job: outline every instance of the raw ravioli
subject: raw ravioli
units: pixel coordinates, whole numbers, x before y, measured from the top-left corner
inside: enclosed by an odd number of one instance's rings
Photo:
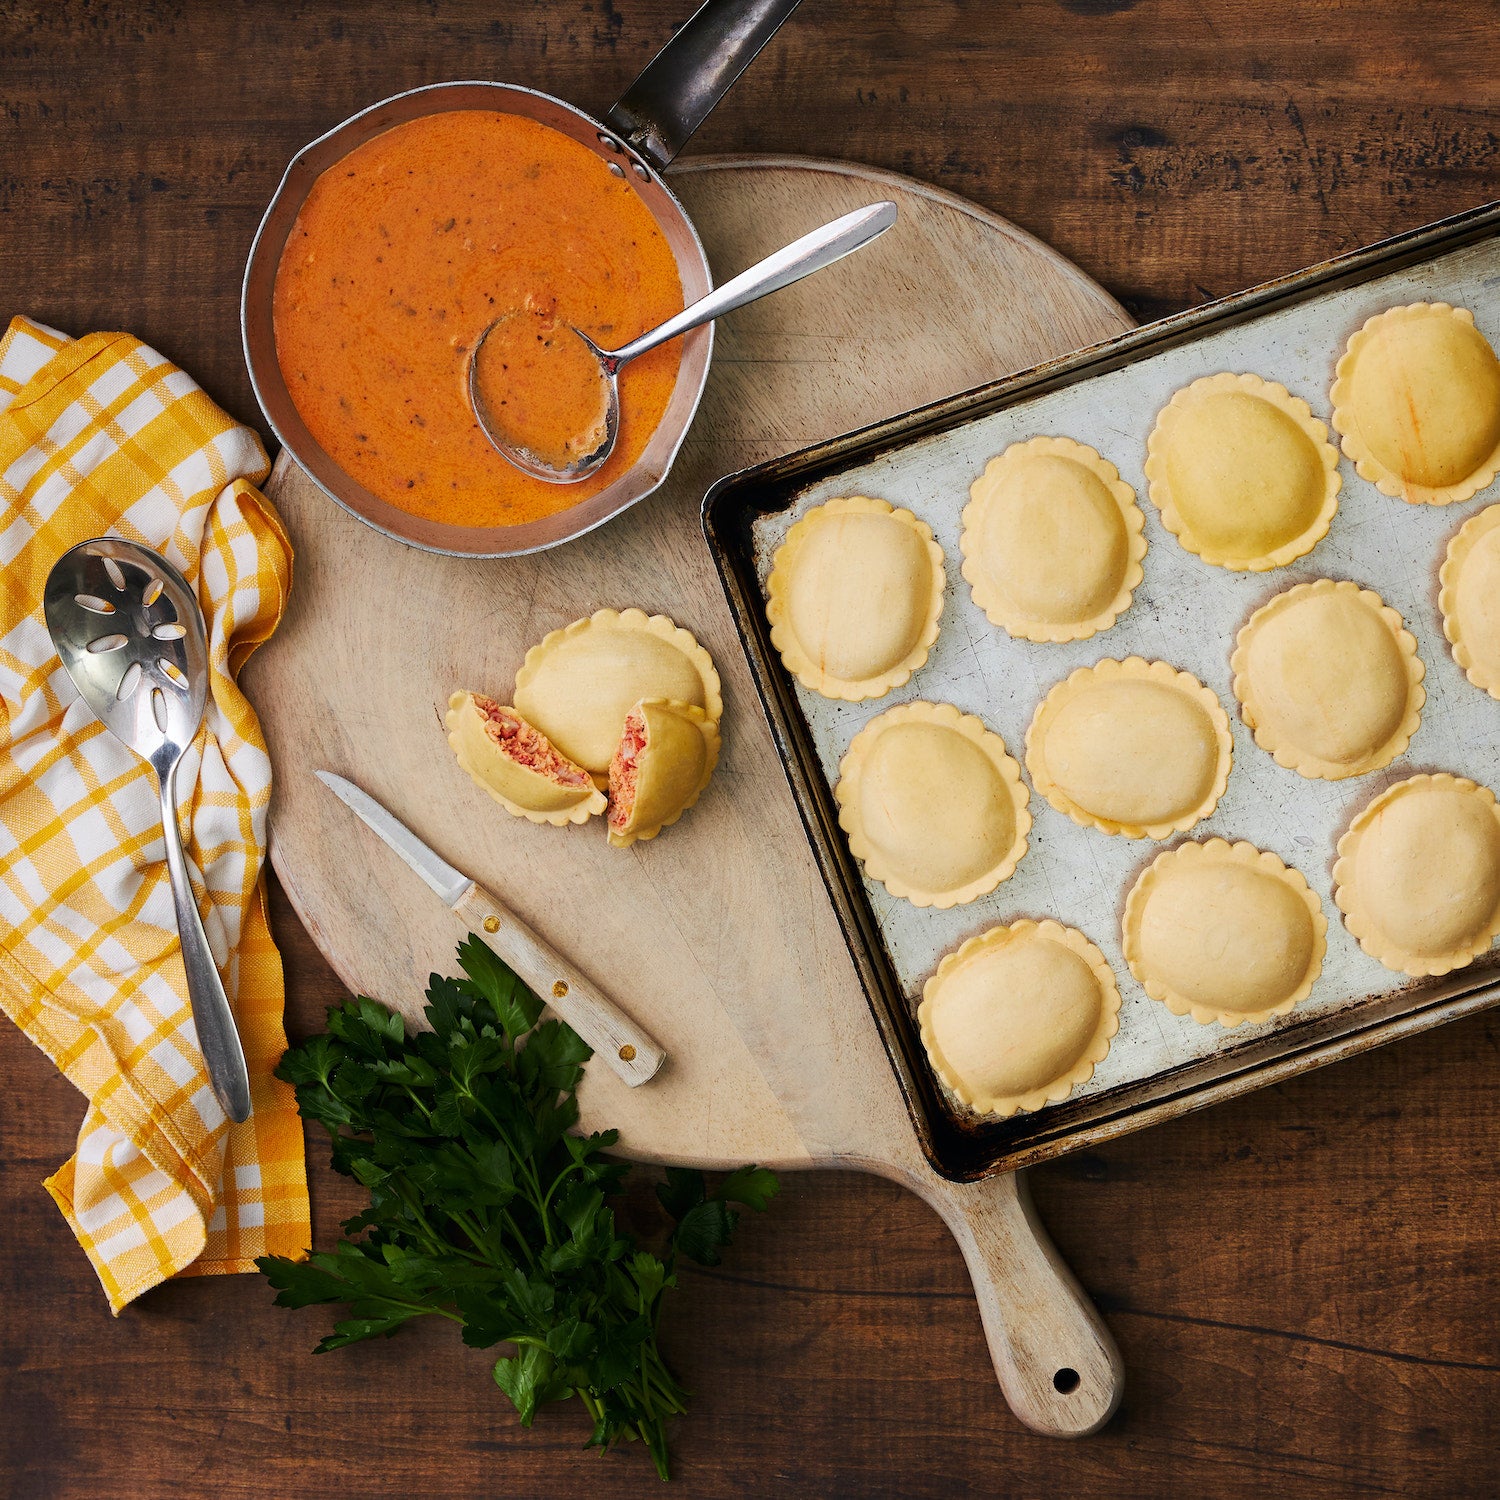
[[[605,799],[586,770],[563,755],[513,709],[483,695],[456,691],[450,698],[446,722],[449,742],[462,769],[508,811],[529,821],[556,825],[580,823],[605,810]]]
[[[1339,843],[1334,873],[1335,899],[1360,946],[1389,969],[1414,976],[1441,975],[1466,965],[1489,948],[1500,927],[1500,814],[1493,791],[1466,778],[1442,773],[1415,775],[1387,789],[1359,813]]]
[[[1308,996],[1320,972],[1326,945],[1327,920],[1304,877],[1271,853],[1216,838],[1204,843],[1188,843],[1162,854],[1138,878],[1127,899],[1122,928],[1124,952],[1131,971],[1153,999],[1163,1002],[1172,1013],[1230,1028],[1283,1015]]]
[[[960,540],[963,576],[971,585],[975,603],[991,621],[1013,636],[1039,642],[1082,640],[1110,627],[1129,606],[1143,575],[1141,563],[1145,553],[1144,518],[1131,487],[1120,479],[1117,469],[1092,448],[1066,438],[1045,436],[1014,444],[990,462],[971,488]]]
[[[1287,590],[1256,611],[1239,633],[1231,663],[1235,694],[1257,743],[1282,765],[1312,779],[1339,780],[1383,767],[1405,751],[1418,726],[1425,701],[1424,666],[1416,652],[1416,642],[1397,612],[1384,604],[1379,595],[1352,582],[1324,579]]]
[[[609,769],[608,842],[617,847],[626,847],[638,840],[649,840],[695,804],[711,778],[720,750],[719,728],[696,705],[652,699],[635,705],[626,716],[624,732]]]
[[[925,986],[918,1016],[923,1044],[938,1076],[960,1101],[981,1113],[1004,1117],[1059,1101],[1092,1076],[1118,1029],[1121,1000],[1114,976],[1100,951],[1077,930],[1050,921],[1022,921],[984,931],[947,956]]]
[[[1007,880],[1026,851],[1031,820],[1018,766],[999,736],[952,705],[918,702],[893,707],[872,720],[853,740],[841,763],[835,794],[852,853],[864,864],[866,876],[920,907],[946,908],[970,902]]]
[[[588,770],[602,787],[630,709],[643,700],[658,699],[695,705],[716,725],[723,714],[720,678],[708,653],[689,632],[662,615],[649,616],[639,609],[604,609],[551,633],[529,651],[516,680],[515,708],[567,756]]]
[[[1490,344],[1475,326],[1473,312],[1444,303],[1421,302],[1390,309],[1369,319],[1351,338],[1338,365],[1332,392],[1333,425],[1358,473],[1386,494],[1414,503],[1442,505],[1466,500],[1490,483],[1500,468],[1500,362]]]
[[[883,500],[858,496],[834,499],[812,509],[790,528],[775,555],[767,586],[767,612],[773,642],[787,668],[809,689],[836,700],[857,701],[878,697],[905,683],[924,662],[938,634],[945,583],[943,552],[926,523]]]
[[[1055,686],[1035,711],[1026,739],[1026,762],[1037,790],[1058,810],[1080,825],[1133,838],[1162,838],[1188,829],[1212,813],[1226,786],[1233,756],[1228,717],[1216,696],[1190,673],[1134,656],[1122,661],[1107,659],[1077,671]]]
[[[1281,385],[1252,374],[1225,373],[1199,379],[1177,393],[1160,413],[1149,439],[1145,469],[1152,501],[1159,507],[1163,523],[1186,549],[1209,563],[1232,570],[1267,571],[1305,555],[1326,535],[1337,508],[1340,485],[1337,450],[1327,442],[1327,427],[1312,416],[1310,406]]]
[[[1473,516],[1451,540],[1440,573],[1440,602],[1445,634],[1451,644],[1453,657],[1473,684],[1500,700],[1500,503]]]

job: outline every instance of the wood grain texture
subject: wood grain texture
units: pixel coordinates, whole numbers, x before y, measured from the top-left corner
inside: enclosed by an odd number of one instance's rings
[[[603,976],[674,1059],[649,1089],[629,1089],[605,1066],[590,1067],[579,1090],[583,1130],[617,1127],[625,1156],[704,1167],[861,1165],[912,1187],[953,1226],[973,1275],[998,1378],[1014,1413],[1034,1429],[1071,1437],[1099,1428],[1120,1400],[1119,1352],[1009,1176],[955,1186],[927,1166],[811,855],[699,526],[699,498],[720,473],[1117,333],[1129,321],[1115,302],[1052,251],[989,213],[895,174],[805,158],[708,158],[671,174],[720,281],[819,222],[882,197],[898,204],[900,223],[856,259],[719,321],[716,356],[690,438],[658,494],[566,547],[506,560],[454,559],[400,547],[341,512],[284,453],[266,487],[292,538],[300,581],[274,642],[245,673],[278,772],[271,814],[271,858],[289,899],[344,983],[416,1016],[426,975],[451,968],[454,943],[476,919],[424,896],[403,864],[360,829],[314,774],[331,765],[392,808],[448,860],[497,890],[586,973]],[[458,686],[505,696],[531,645],[579,616],[627,603],[671,616],[712,653],[723,681],[723,753],[713,782],[689,817],[662,838],[612,850],[596,826],[558,830],[498,815],[443,745],[443,707]]]
[[[1132,1374],[1122,1414],[1099,1436],[1065,1448],[1020,1429],[996,1389],[961,1259],[936,1216],[896,1186],[840,1174],[798,1176],[721,1272],[690,1275],[666,1343],[696,1402],[675,1443],[687,1493],[1197,1495],[1493,1496],[1500,1485],[1493,1435],[1500,1413],[1498,1018],[1490,1014],[1033,1172],[1032,1189],[1062,1252],[1107,1314]],[[1057,245],[1143,318],[1217,295],[1500,194],[1494,13],[1489,0],[1264,5],[1255,0],[1016,0],[1006,4],[807,0],[691,148],[816,153],[902,170],[975,198]],[[0,11],[0,282],[13,306],[73,330],[127,326],[191,369],[239,417],[256,417],[237,345],[237,278],[261,209],[291,151],[354,108],[405,86],[463,75],[510,77],[604,107],[686,12],[687,3],[238,4],[9,4]],[[40,1182],[71,1147],[80,1102],[45,1060],[8,1027],[0,1036],[0,1476],[15,1496],[489,1493],[639,1495],[647,1479],[641,1455],[584,1455],[577,1420],[549,1417],[523,1434],[488,1385],[484,1361],[427,1328],[351,1356],[309,1357],[319,1315],[279,1312],[253,1277],[169,1286],[115,1323]],[[282,907],[293,1031],[313,1030],[338,987]],[[356,1202],[313,1144],[316,1233],[325,1243]]]

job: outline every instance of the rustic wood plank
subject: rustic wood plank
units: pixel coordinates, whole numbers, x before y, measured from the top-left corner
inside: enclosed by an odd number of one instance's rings
[[[1067,1447],[1032,1437],[1010,1419],[994,1383],[961,1261],[936,1216],[894,1186],[838,1173],[796,1178],[719,1273],[691,1273],[667,1333],[669,1352],[697,1396],[675,1446],[688,1493],[1162,1495],[1494,1495],[1500,1484],[1492,1437],[1500,1412],[1499,1113],[1493,1108],[1500,1021],[1489,1015],[1456,1025],[1034,1172],[1033,1191],[1059,1246],[1109,1317],[1131,1371],[1123,1412],[1101,1436]],[[694,149],[820,153],[910,172],[1002,212],[1072,256],[1143,318],[1219,294],[1500,194],[1493,8],[1483,0],[1266,7],[1252,0],[1015,0],[1010,4],[808,2],[694,143]],[[688,3],[384,6],[316,0],[294,7],[136,1],[109,7],[34,2],[0,12],[0,281],[14,306],[69,328],[128,326],[186,365],[238,416],[256,418],[237,343],[237,278],[259,213],[291,151],[354,108],[411,84],[464,75],[511,77],[603,107],[668,34]],[[580,1422],[550,1414],[522,1434],[487,1381],[483,1359],[425,1327],[356,1353],[311,1358],[322,1315],[281,1313],[254,1277],[172,1285],[115,1322],[40,1182],[71,1147],[79,1100],[37,1052],[8,1027],[0,1035],[0,1475],[15,1496],[414,1494],[640,1494],[647,1472],[638,1453],[602,1461],[578,1451]],[[279,908],[294,1033],[312,1029],[338,988],[306,937]],[[356,1201],[313,1146],[317,1235],[326,1241]]]
[[[1045,1492],[1066,1476],[1067,1493],[1132,1496],[1177,1492],[1250,1497],[1278,1480],[1299,1493],[1485,1495],[1495,1475],[1486,1429],[1495,1412],[1494,1296],[1500,1253],[1485,1226],[1475,1229],[1500,1132],[1467,1116],[1464,1103],[1491,1085],[1500,1024],[1482,1017],[1139,1137],[1104,1154],[1037,1170],[1032,1180],[1059,1243],[1108,1313],[1132,1372],[1123,1412],[1100,1437],[1066,1447],[1030,1436],[1010,1419],[994,1385],[964,1271],[935,1216],[899,1188],[842,1173],[794,1179],[766,1221],[750,1226],[724,1270],[690,1273],[664,1337],[696,1400],[675,1444],[687,1492],[725,1496],[781,1484],[794,1493],[946,1495],[1010,1484],[1016,1493]],[[12,1032],[0,1044],[25,1120],[6,1107],[4,1274],[11,1287],[33,1289],[6,1319],[4,1462],[17,1494],[98,1495],[130,1473],[139,1495],[198,1493],[212,1462],[214,1487],[230,1495],[318,1496],[341,1484],[368,1495],[406,1495],[441,1461],[445,1492],[640,1493],[638,1454],[601,1463],[577,1450],[583,1426],[558,1415],[521,1434],[489,1385],[483,1356],[460,1348],[447,1329],[416,1329],[356,1352],[314,1360],[307,1351],[325,1315],[280,1313],[253,1278],[169,1286],[113,1325],[59,1218],[33,1185],[69,1142],[70,1092]],[[276,926],[289,960],[295,1032],[314,1027],[339,988],[282,908]],[[329,1172],[312,1142],[318,1237],[328,1239],[357,1196]]]

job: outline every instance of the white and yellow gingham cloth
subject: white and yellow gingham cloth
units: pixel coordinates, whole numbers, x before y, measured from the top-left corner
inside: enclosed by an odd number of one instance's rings
[[[75,1155],[46,1184],[95,1267],[114,1311],[171,1275],[250,1271],[257,1254],[301,1254],[311,1242],[303,1142],[292,1090],[270,1076],[284,1050],[282,968],[267,925],[262,868],[272,775],[258,721],[234,680],[245,659],[276,627],[290,586],[291,553],[277,516],[255,487],[269,469],[259,438],[221,412],[186,374],[131,336],[104,332],[73,340],[19,317],[0,340],[0,1005],[87,1097]],[[75,543],[105,533],[156,547],[195,585],[209,625],[211,683],[204,728],[179,771],[189,868],[211,946],[224,976],[249,1063],[254,1113],[244,1125],[231,1126],[210,1089],[193,1027],[176,930],[152,771],[105,730],[77,695],[45,633],[42,586],[54,562]]]

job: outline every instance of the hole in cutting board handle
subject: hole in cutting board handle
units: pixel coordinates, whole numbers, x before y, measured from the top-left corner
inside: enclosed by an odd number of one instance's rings
[[[1077,1371],[1069,1367],[1064,1367],[1055,1372],[1052,1382],[1058,1392],[1065,1395],[1070,1394],[1077,1390],[1081,1383],[1081,1379]]]

